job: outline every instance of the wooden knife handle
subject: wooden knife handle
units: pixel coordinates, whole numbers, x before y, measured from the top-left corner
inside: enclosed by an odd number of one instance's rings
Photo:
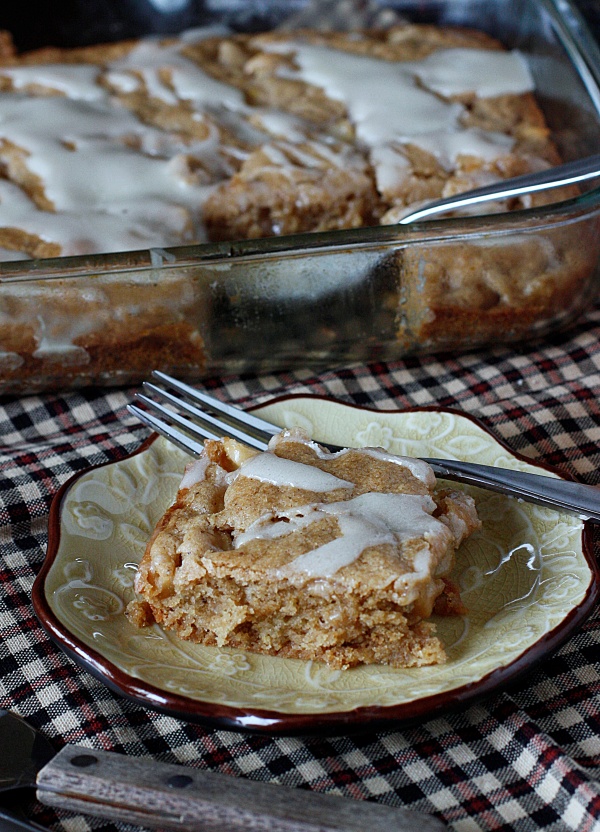
[[[390,832],[441,832],[446,826],[433,816],[364,801],[358,801],[229,776],[217,773],[67,745],[39,773],[37,779],[37,797],[42,803],[67,810],[145,826],[196,832],[298,832],[366,832],[375,829]]]

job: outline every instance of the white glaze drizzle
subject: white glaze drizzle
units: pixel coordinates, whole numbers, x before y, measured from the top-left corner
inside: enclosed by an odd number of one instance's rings
[[[290,153],[289,147],[306,140],[301,119],[247,106],[239,90],[212,78],[180,53],[182,46],[212,33],[196,29],[172,44],[150,39],[138,45],[125,57],[102,68],[86,65],[55,64],[0,68],[0,75],[9,78],[16,93],[3,93],[2,131],[6,138],[27,151],[26,165],[37,175],[48,199],[57,207],[56,214],[40,210],[24,192],[9,182],[0,183],[0,225],[24,229],[26,233],[60,246],[62,255],[117,251],[205,239],[201,208],[213,185],[192,181],[185,155],[193,154],[216,184],[230,174],[216,129],[210,130],[207,140],[184,145],[170,135],[143,124],[98,83],[101,76],[123,93],[143,88],[167,105],[186,100],[200,121],[207,112],[229,113],[227,126],[252,140],[252,123],[287,140],[286,152],[273,160],[284,171],[294,157],[299,165],[319,165],[312,154]],[[511,138],[459,127],[462,104],[440,100],[439,96],[470,91],[482,96],[530,90],[533,86],[523,58],[515,53],[452,49],[437,52],[422,61],[399,64],[293,42],[263,47],[295,54],[298,68],[294,75],[324,88],[329,95],[345,102],[362,141],[369,147],[380,191],[389,190],[406,175],[407,164],[401,150],[402,142],[415,142],[434,153],[445,164],[450,164],[462,153],[472,153],[491,160],[512,148]],[[51,343],[41,331],[39,335],[39,354],[72,350],[65,327],[62,346],[58,338]],[[32,108],[19,91],[39,87],[63,94],[36,99]],[[345,162],[323,141],[311,143],[315,153],[337,165]],[[142,153],[126,145],[133,135]],[[231,148],[231,154],[243,158],[243,152]],[[370,94],[376,81],[378,96]]]
[[[281,576],[300,573],[308,577],[329,577],[339,570],[355,561],[365,549],[386,544],[395,546],[410,539],[440,537],[449,538],[449,529],[432,515],[437,505],[429,495],[419,495],[369,492],[340,502],[314,504],[281,512],[275,517],[271,514],[261,517],[235,539],[235,547],[239,549],[255,539],[272,539],[294,533],[327,516],[334,516],[338,523],[340,536],[296,558],[280,570]],[[422,573],[430,569],[431,559],[427,546],[413,565],[416,572]]]
[[[81,213],[75,210],[58,213],[43,211],[16,185],[7,181],[0,181],[0,226],[20,228],[46,242],[60,244],[64,255],[85,254],[99,246],[105,251],[134,250],[151,244],[165,235],[165,228],[181,233],[185,230],[188,220],[188,213],[181,207],[148,201],[137,216],[127,215],[127,223],[123,214],[95,212]]]
[[[280,486],[294,487],[313,492],[328,492],[337,489],[354,489],[354,483],[344,480],[313,466],[298,462],[266,452],[256,455],[248,460],[237,470],[236,474]]]
[[[273,108],[254,108],[249,114],[251,122],[272,135],[287,138],[288,141],[300,143],[299,142],[305,141],[310,128],[303,120],[295,116]]]
[[[399,182],[404,181],[411,171],[411,166],[408,159],[401,149],[390,144],[376,146],[371,149],[370,156],[375,172],[377,188],[382,194],[393,193]]]
[[[57,212],[41,211],[17,186],[4,188],[0,208],[0,225],[19,228],[45,241],[59,244],[63,255],[126,250],[205,239],[202,217],[202,205],[216,183],[231,174],[222,154],[219,132],[207,122],[207,140],[183,143],[168,133],[144,124],[96,81],[102,74],[122,92],[132,92],[145,84],[149,93],[172,105],[179,99],[191,102],[200,120],[205,109],[228,106],[244,110],[245,106],[240,91],[212,79],[195,64],[178,53],[184,43],[193,39],[191,35],[169,46],[153,40],[144,41],[122,60],[111,63],[103,70],[95,66],[59,64],[0,68],[0,75],[9,78],[16,92],[3,94],[0,112],[0,131],[6,139],[27,152],[27,168],[36,175],[46,196]],[[213,181],[198,183],[191,177],[184,157],[191,154],[199,159]],[[31,97],[18,92],[34,85],[62,94]],[[160,69],[170,69],[171,87],[163,80]]]
[[[422,540],[422,545],[413,551],[409,573],[402,576],[403,593],[415,581],[435,570],[435,553],[446,548],[453,538],[457,543],[464,533],[464,524],[456,524],[446,518],[438,519],[433,516],[437,506],[431,495],[381,492],[370,492],[329,503],[315,502],[262,514],[245,531],[233,531],[233,548],[240,549],[256,540],[273,540],[293,534],[327,517],[336,518],[339,534],[335,538],[296,558],[276,571],[279,577],[303,581],[310,578],[328,578],[355,561],[368,548],[388,545],[397,548],[409,540]],[[237,469],[229,474],[218,467],[216,481],[225,486],[231,485],[240,475],[282,487],[294,487],[313,492],[329,492],[341,488],[353,489],[355,485],[310,465],[296,462],[268,451],[249,458]],[[186,489],[206,479],[210,458],[205,455],[187,465],[179,489]],[[415,470],[429,480],[428,465],[419,460],[394,456],[379,448],[359,450],[369,456],[395,464],[416,463]],[[323,456],[337,456],[354,449],[345,449],[336,454],[325,453],[297,429],[283,431],[271,440],[272,445],[292,440],[314,445]]]
[[[451,166],[461,154],[490,159],[497,158],[510,150],[513,142],[505,136],[462,127],[459,121],[465,110],[461,103],[442,99],[439,94],[446,84],[451,94],[472,93],[483,96],[525,92],[533,89],[533,83],[524,60],[518,53],[478,49],[442,49],[420,62],[395,62],[337,50],[334,57],[331,48],[297,41],[273,42],[261,41],[261,46],[268,51],[292,55],[297,68],[281,68],[278,73],[283,77],[297,78],[324,90],[329,97],[344,104],[355,127],[358,137],[367,147],[375,148],[392,143],[413,143],[433,153],[444,165]]]
[[[0,68],[0,74],[10,79],[15,90],[23,90],[31,86],[37,86],[53,91],[57,91],[70,98],[78,100],[91,101],[102,100],[105,96],[105,92],[97,83],[101,70],[98,66],[82,64],[62,64],[43,64],[27,66],[4,67]]]
[[[234,547],[239,548],[256,539],[273,539],[294,533],[327,516],[336,516],[340,534],[333,540],[297,558],[281,569],[281,575],[301,574],[306,577],[327,577],[356,560],[366,548],[386,544],[397,545],[409,539],[438,537],[448,540],[450,533],[448,526],[432,516],[437,506],[430,495],[378,492],[370,492],[344,500],[328,503],[313,503],[262,515],[244,531],[234,534]],[[312,465],[297,462],[274,454],[275,449],[286,443],[301,443],[311,448],[319,459],[337,459],[349,453],[357,453],[408,469],[412,475],[432,487],[435,483],[435,476],[430,466],[422,460],[398,456],[379,448],[345,449],[332,453],[322,448],[299,429],[289,429],[276,434],[270,441],[268,451],[254,456],[233,473],[234,478],[241,474],[282,487],[295,487],[314,492],[327,492],[341,487],[354,488],[353,483],[342,480]],[[431,566],[429,547],[425,545],[416,557],[413,567],[415,574],[429,570]]]
[[[287,535],[304,528],[309,525],[317,519],[317,511],[316,504],[308,504],[296,507],[274,513],[266,513],[255,520],[246,530],[241,532],[237,531],[233,532],[234,548],[239,548],[256,539],[271,540]]]
[[[179,54],[184,38],[172,44],[162,44],[158,41],[149,39],[141,42],[123,59],[110,64],[106,79],[128,92],[139,88],[141,76],[149,95],[174,106],[180,101],[190,101],[202,109],[209,107],[227,107],[234,110],[246,109],[242,93],[234,87],[211,77],[193,62]],[[164,79],[165,68],[169,76],[169,84]],[[197,31],[197,39],[201,39],[202,33]],[[194,41],[189,36],[186,41]]]
[[[170,43],[148,38],[123,57],[104,66],[52,64],[0,68],[0,75],[9,79],[15,92],[2,94],[0,126],[4,138],[27,151],[26,166],[36,175],[57,214],[39,210],[26,195],[13,202],[5,187],[0,212],[0,225],[21,228],[29,234],[59,245],[63,254],[125,250],[205,238],[201,216],[203,203],[214,184],[230,174],[217,130],[211,129],[206,140],[183,145],[167,133],[143,124],[98,83],[102,77],[122,93],[143,89],[169,106],[185,100],[201,121],[207,112],[229,113],[241,132],[253,136],[249,121],[253,112],[238,89],[215,79],[180,53],[184,45],[212,33],[195,30]],[[440,99],[438,94],[461,93],[475,86],[474,93],[488,95],[532,89],[525,62],[518,54],[472,49],[442,49],[420,62],[389,62],[319,46],[292,42],[262,45],[266,49],[294,53],[298,68],[290,74],[322,87],[332,97],[345,102],[361,140],[370,146],[380,187],[384,190],[402,178],[406,164],[396,146],[408,141],[419,143],[448,163],[464,152],[491,159],[511,149],[511,138],[459,127],[462,105]],[[284,169],[291,164],[290,147],[306,140],[301,120],[266,110],[256,110],[258,124],[290,143],[273,161]],[[201,184],[191,180],[185,154],[194,154],[212,179]],[[324,141],[311,143],[315,153],[337,165],[345,162]],[[319,160],[297,148],[291,155],[301,165],[315,166]],[[30,98],[18,91],[40,88],[62,94]],[[127,146],[134,136],[138,149]]]
[[[520,94],[532,91],[534,87],[533,79],[523,55],[517,50],[509,52],[487,49],[448,48],[435,51],[418,62],[408,62],[404,64],[425,87],[445,97],[473,93],[481,98],[495,97],[507,94]]]
[[[180,489],[187,489],[200,482],[205,481],[207,468],[210,463],[210,459],[207,455],[203,455],[187,465],[185,469],[184,474],[179,486]]]

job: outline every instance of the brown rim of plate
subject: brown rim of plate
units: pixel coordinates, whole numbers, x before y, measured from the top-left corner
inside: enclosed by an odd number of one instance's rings
[[[539,639],[509,664],[498,667],[478,680],[453,689],[397,705],[361,707],[352,710],[319,714],[290,714],[260,709],[247,709],[200,701],[166,691],[133,678],[74,636],[56,616],[49,606],[45,592],[45,581],[59,548],[62,504],[67,492],[80,477],[88,472],[135,456],[143,452],[159,437],[153,434],[133,452],[117,460],[101,463],[76,473],[65,482],[54,496],[50,507],[47,554],[33,585],[32,596],[34,610],[42,626],[53,642],[76,662],[116,693],[140,705],[186,721],[203,724],[209,727],[274,735],[295,735],[327,732],[331,735],[390,729],[425,717],[429,719],[444,711],[448,711],[491,693],[501,685],[507,685],[557,649],[581,626],[600,598],[600,567],[594,556],[592,521],[585,521],[582,532],[582,552],[592,575],[583,601],[571,610],[559,624]],[[545,463],[530,459],[514,450],[476,417],[456,409],[433,406],[380,410],[320,395],[288,394],[248,408],[254,410],[273,404],[302,399],[320,400],[375,414],[431,412],[446,413],[468,419],[489,435],[514,458],[567,479],[571,479]]]

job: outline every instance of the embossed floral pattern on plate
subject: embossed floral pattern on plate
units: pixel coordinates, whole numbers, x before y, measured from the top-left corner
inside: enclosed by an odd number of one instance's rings
[[[339,672],[322,665],[187,644],[156,626],[139,630],[127,621],[123,609],[132,597],[135,570],[155,523],[174,495],[188,457],[160,438],[140,453],[75,477],[61,497],[56,533],[51,535],[47,564],[33,595],[39,617],[55,639],[101,678],[140,701],[191,718],[215,718],[240,727],[271,730],[278,724],[333,723],[340,717],[346,726],[366,720],[397,720],[461,701],[494,688],[540,654],[557,646],[587,612],[597,591],[597,577],[587,550],[585,526],[578,518],[489,492],[472,489],[484,527],[459,550],[456,572],[469,613],[462,618],[438,619],[438,630],[448,650],[448,663],[435,667],[404,670],[374,666]],[[402,412],[376,412],[312,397],[290,397],[260,408],[261,415],[283,426],[302,425],[316,438],[345,445],[376,445],[404,455],[449,457],[532,471],[540,470],[515,456],[475,421],[454,412],[427,409]]]

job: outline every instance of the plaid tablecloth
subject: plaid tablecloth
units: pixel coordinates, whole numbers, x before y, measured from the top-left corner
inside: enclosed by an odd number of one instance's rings
[[[75,743],[209,769],[232,775],[419,810],[439,816],[453,830],[515,830],[520,832],[600,829],[600,616],[597,611],[567,644],[508,689],[502,689],[465,709],[405,728],[355,736],[272,737],[209,729],[148,710],[118,696],[67,658],[47,637],[35,617],[31,601],[32,584],[44,558],[49,507],[54,494],[72,474],[93,464],[120,459],[136,448],[148,432],[125,409],[133,394],[131,390],[91,390],[0,401],[0,536],[0,707],[17,711],[58,744]],[[318,394],[383,410],[435,404],[475,415],[513,449],[593,484],[600,481],[600,306],[592,310],[573,331],[522,349],[501,348],[458,356],[438,356],[323,373],[300,372],[262,377],[238,377],[208,380],[207,387],[216,395],[247,406],[284,393]],[[30,816],[58,831],[115,830],[114,825],[46,809],[32,802]]]

